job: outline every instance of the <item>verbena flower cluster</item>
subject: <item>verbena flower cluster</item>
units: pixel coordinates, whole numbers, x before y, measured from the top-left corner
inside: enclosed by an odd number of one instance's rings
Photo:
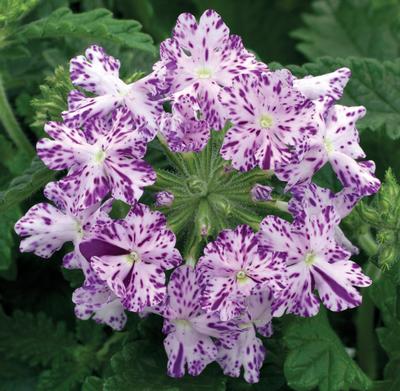
[[[208,9],[197,22],[192,14],[180,14],[171,37],[160,45],[160,59],[148,76],[128,85],[119,78],[120,63],[98,46],[89,46],[84,55],[73,58],[70,63],[71,81],[78,89],[71,92],[62,122],[48,122],[44,128],[48,136],[37,143],[37,152],[42,161],[52,170],[69,170],[63,178],[46,186],[44,194],[52,203],[35,204],[17,223],[15,229],[22,238],[21,249],[47,259],[66,242],[72,242],[75,249],[64,257],[63,267],[81,269],[85,276],[85,283],[73,293],[76,316],[81,319],[91,318],[120,331],[126,323],[126,310],[141,313],[157,313],[164,318],[165,348],[168,358],[169,376],[198,375],[210,362],[217,361],[226,375],[238,377],[243,366],[245,381],[257,383],[266,352],[258,334],[267,337],[272,334],[271,319],[287,313],[310,317],[318,313],[321,301],[331,311],[341,311],[361,305],[361,296],[356,287],[366,287],[372,282],[350,258],[357,250],[339,228],[340,220],[347,216],[361,197],[375,193],[381,184],[374,176],[374,163],[364,159],[355,122],[365,115],[365,107],[348,107],[336,104],[350,76],[350,69],[342,68],[328,74],[297,79],[287,70],[272,71],[244,47],[240,38],[232,34],[216,12]],[[185,263],[176,247],[176,239],[163,214],[139,202],[145,187],[155,184],[156,172],[144,159],[148,143],[157,136],[169,146],[171,152],[201,152],[209,140],[211,130],[220,131],[229,123],[220,153],[237,170],[245,172],[257,167],[274,172],[292,196],[287,207],[293,218],[291,222],[272,215],[266,216],[255,233],[247,224],[224,230],[206,246],[196,265]],[[312,183],[313,175],[328,162],[344,188],[335,194]],[[114,199],[132,205],[126,218],[114,220],[109,215]],[[272,187],[257,184],[251,191],[251,198],[256,202],[271,200]],[[174,195],[166,189],[156,195],[156,207],[173,205]],[[173,270],[168,280],[167,270]]]

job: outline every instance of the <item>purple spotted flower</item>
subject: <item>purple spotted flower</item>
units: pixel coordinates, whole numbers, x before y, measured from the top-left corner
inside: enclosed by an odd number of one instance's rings
[[[86,276],[93,274],[90,266],[81,254],[79,250],[79,245],[87,236],[92,228],[106,223],[110,220],[107,214],[111,209],[111,201],[105,202],[101,207],[99,202],[84,210],[80,210],[76,207],[76,203],[74,198],[67,195],[55,182],[51,182],[46,187],[44,191],[45,196],[55,204],[41,203],[35,205],[16,223],[15,228],[16,233],[22,237],[20,248],[20,252],[32,252],[43,258],[49,258],[54,252],[59,250],[65,242],[72,242],[75,247],[74,251],[69,253],[64,256],[63,263],[66,268],[81,268]]]
[[[99,230],[95,232],[91,240],[85,242],[80,245],[81,252],[86,258],[91,261],[91,265],[99,278],[104,281],[121,301],[125,308],[131,311],[138,312],[142,311],[147,307],[155,306],[165,299],[165,271],[177,266],[182,260],[179,252],[175,247],[175,235],[166,226],[166,218],[159,212],[153,212],[145,205],[138,203],[123,220],[116,220],[109,224],[101,226]]]
[[[77,90],[71,92],[69,98],[69,109],[63,113],[63,118],[68,121],[73,121],[82,124],[94,116],[106,117],[114,110],[119,107],[126,107],[131,115],[131,119],[136,123],[145,121],[147,127],[139,129],[148,139],[152,139],[157,133],[156,119],[162,109],[159,90],[162,83],[154,72],[144,78],[130,84],[126,84],[119,77],[120,61],[106,54],[103,48],[93,45],[86,50],[85,56],[77,56],[71,60],[70,65],[71,80],[74,85],[88,91],[97,96],[89,97]]]
[[[300,91],[305,96],[309,99],[314,100],[322,98],[329,97],[334,100],[340,99],[343,94],[343,91],[351,75],[350,69],[343,67],[333,72],[317,76],[307,76],[301,79],[294,78],[293,81],[294,87]]]
[[[115,198],[132,205],[140,198],[143,192],[143,187],[155,183],[156,175],[151,166],[142,159],[146,150],[146,142],[135,127],[126,108],[114,112],[112,125],[106,133],[107,126],[103,121],[93,122],[90,132],[71,127],[64,123],[50,122],[45,125],[45,132],[54,139],[41,139],[37,145],[37,151],[40,158],[50,169],[57,170],[69,169],[68,175],[59,182],[62,189],[77,196],[77,207],[83,209],[87,208],[101,200],[109,193]]]
[[[107,284],[103,283],[95,278],[90,278],[85,281],[84,285],[73,292],[72,300],[75,305],[75,315],[80,319],[85,320],[91,317],[98,323],[106,324],[116,330],[120,330],[125,326],[127,318],[121,301],[110,289]]]
[[[318,216],[326,206],[332,206],[340,220],[344,219],[352,210],[356,203],[361,199],[363,195],[355,192],[350,188],[345,188],[335,194],[331,190],[322,188],[312,183],[307,185],[301,185],[297,186],[291,190],[293,197],[290,201],[288,207],[289,212],[295,217],[296,221],[304,221],[307,216],[313,215]],[[334,237],[337,243],[342,247],[354,254],[358,254],[358,249],[348,240],[339,226],[334,226]]]
[[[232,86],[225,89],[221,96],[221,103],[226,107],[229,119],[233,125],[226,134],[221,150],[221,154],[224,159],[232,161],[232,166],[241,171],[247,171],[257,166],[263,169],[275,169],[280,165],[288,161],[292,156],[292,149],[296,146],[297,159],[301,154],[300,150],[309,135],[315,132],[313,125],[314,104],[294,88],[291,76],[288,71],[277,71],[257,75],[243,75],[234,79]]]
[[[160,47],[160,61],[155,68],[167,69],[166,73],[170,84],[171,92],[169,96],[173,104],[177,101],[182,94],[188,94],[198,103],[203,119],[207,121],[209,127],[219,130],[225,125],[226,118],[223,107],[219,104],[218,95],[222,88],[229,85],[235,76],[246,73],[263,71],[267,69],[266,65],[256,61],[255,57],[244,48],[240,37],[229,34],[229,30],[219,15],[214,10],[206,10],[197,22],[194,16],[188,13],[184,13],[179,16],[171,38],[164,41]]]
[[[167,336],[164,341],[165,350],[168,356],[168,374],[173,377],[182,377],[186,371],[192,376],[199,375],[207,365],[215,360],[217,356],[217,348],[213,338],[218,338],[222,346],[229,348],[234,344],[238,337],[240,330],[234,322],[222,322],[216,313],[206,314],[200,304],[200,296],[201,290],[194,269],[190,266],[184,265],[177,268],[172,274],[168,286],[168,296],[163,314],[164,318],[164,332]]]
[[[298,184],[310,182],[313,175],[322,167],[329,162],[344,187],[350,187],[356,191],[366,195],[374,194],[380,188],[380,182],[372,173],[373,162],[368,161],[358,162],[366,156],[359,144],[359,136],[356,126],[356,121],[364,116],[366,111],[363,106],[349,107],[338,105],[333,105],[330,97],[316,102],[317,108],[319,114],[318,119],[317,134],[310,139],[307,150],[299,157],[294,157],[291,161],[277,169],[276,174],[279,179],[287,182],[287,190]]]
[[[172,152],[199,152],[204,148],[208,141],[210,134],[209,128],[207,121],[197,118],[199,111],[197,104],[191,96],[187,95],[182,95],[172,107],[172,113],[164,113],[159,117],[160,133],[165,139]]]
[[[170,192],[166,191],[162,191],[155,194],[155,205],[159,207],[164,206],[168,207],[171,206],[174,200],[174,195]]]
[[[239,322],[239,326],[242,330],[237,341],[232,348],[228,349],[218,342],[218,352],[217,361],[221,366],[225,375],[236,377],[240,376],[241,367],[244,367],[244,379],[249,383],[257,383],[259,380],[259,373],[264,361],[266,352],[262,342],[256,335],[256,330],[264,336],[269,337],[272,333],[271,319],[272,319],[271,303],[273,298],[272,292],[268,290],[259,290],[251,295],[247,300],[247,307]]]
[[[261,201],[267,201],[271,200],[272,187],[266,185],[256,184],[255,184],[251,190],[251,196],[252,200],[256,202]]]
[[[284,279],[283,260],[280,256],[260,251],[258,235],[253,233],[250,227],[242,225],[233,230],[225,230],[220,233],[215,241],[208,244],[204,250],[204,255],[198,260],[197,271],[204,289],[202,295],[202,307],[209,312],[218,311],[222,320],[228,320],[240,315],[245,310],[245,299],[252,294],[253,290],[261,286],[269,286],[280,291],[284,286]]]
[[[276,314],[280,314],[286,311],[302,316],[313,316],[319,311],[319,301],[315,295],[314,290],[318,291],[320,299],[326,307],[333,311],[340,311],[360,305],[362,298],[356,287],[364,287],[371,284],[371,280],[362,273],[360,266],[350,260],[350,253],[338,245],[334,238],[334,227],[338,225],[340,220],[335,211],[333,206],[327,206],[322,209],[320,214],[306,214],[301,222],[296,221],[292,224],[275,216],[267,216],[260,225],[261,240],[266,251],[280,252],[286,255],[288,285],[282,293]]]

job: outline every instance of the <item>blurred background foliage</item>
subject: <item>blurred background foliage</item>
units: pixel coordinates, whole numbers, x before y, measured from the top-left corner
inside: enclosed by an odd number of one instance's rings
[[[34,203],[42,201],[41,188],[56,176],[33,157],[35,141],[43,134],[43,124],[48,120],[57,120],[66,103],[66,94],[72,88],[68,76],[68,61],[92,43],[102,44],[110,54],[121,60],[123,79],[137,78],[137,72],[149,72],[157,56],[158,44],[169,35],[177,17],[182,12],[190,12],[198,16],[209,7],[219,12],[233,33],[242,36],[245,46],[273,68],[288,66],[298,76],[328,72],[342,66],[351,67],[353,75],[343,99],[344,104],[367,106],[368,115],[360,124],[361,144],[370,159],[375,160],[379,177],[383,180],[388,167],[393,169],[386,177],[384,193],[373,203],[366,202],[346,220],[349,236],[364,249],[356,260],[365,264],[368,257],[387,270],[399,269],[399,188],[396,181],[400,171],[400,0],[36,0],[0,0],[0,305],[0,391],[33,390],[166,390],[311,390],[317,388],[328,391],[369,388],[372,384],[338,344],[337,333],[349,351],[358,350],[357,362],[371,379],[385,379],[373,383],[372,390],[400,390],[399,289],[397,272],[395,281],[386,277],[374,286],[371,297],[367,294],[361,310],[329,315],[332,330],[324,313],[298,326],[307,334],[308,342],[300,341],[293,321],[287,329],[277,319],[274,337],[267,342],[269,353],[259,385],[250,386],[239,380],[227,380],[214,364],[200,378],[174,381],[166,377],[160,320],[153,318],[142,320],[130,315],[126,332],[115,333],[90,321],[83,322],[75,320],[71,298],[72,290],[82,282],[80,271],[60,270],[62,251],[48,261],[18,251],[18,239],[13,231],[14,222]],[[335,188],[336,182],[330,170],[322,170],[316,181],[323,186]],[[150,148],[149,160],[161,164],[158,148]],[[389,228],[381,216],[392,216],[395,222]],[[310,352],[309,357],[296,357],[298,349]],[[378,240],[369,242],[372,233]],[[18,124],[9,112],[14,111]],[[30,144],[19,133],[27,135]]]

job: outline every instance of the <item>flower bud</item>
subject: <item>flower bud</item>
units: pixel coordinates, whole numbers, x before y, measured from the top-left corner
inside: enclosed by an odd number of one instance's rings
[[[272,187],[264,185],[258,184],[259,183],[255,184],[251,190],[251,197],[254,202],[257,202],[268,201],[272,199],[271,195],[272,191]]]
[[[171,193],[167,191],[162,191],[155,194],[155,205],[158,207],[164,206],[167,207],[171,206],[174,200],[174,195]]]

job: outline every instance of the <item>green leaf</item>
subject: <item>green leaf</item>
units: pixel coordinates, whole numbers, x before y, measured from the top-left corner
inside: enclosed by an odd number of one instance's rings
[[[0,272],[7,271],[10,267],[13,261],[12,252],[14,245],[14,234],[13,236],[15,222],[17,221],[21,214],[19,208],[13,208],[0,215],[2,223],[0,225]]]
[[[97,377],[93,376],[88,376],[90,377],[86,378],[84,382],[82,387],[82,391],[103,391],[103,380]]]
[[[150,36],[141,32],[141,26],[139,22],[132,20],[122,20],[114,19],[110,11],[101,8],[82,13],[73,13],[69,8],[60,8],[45,18],[30,23],[20,28],[16,34],[16,38],[21,41],[26,42],[32,39],[57,38],[65,38],[65,37],[81,39],[86,38],[98,43],[107,42],[135,49],[154,52],[155,48]]]
[[[360,59],[356,58],[342,59],[333,59],[328,57],[320,59],[314,63],[308,63],[302,66],[289,65],[288,68],[298,77],[303,77],[307,75],[317,75],[330,72],[341,67],[347,67],[351,69],[352,75],[348,84],[345,89],[344,95],[340,103],[347,105],[364,105],[367,109],[367,113],[365,117],[357,122],[357,127],[361,130],[368,128],[375,131],[379,131],[382,127],[392,139],[400,138],[400,60],[380,62],[373,59]],[[281,68],[279,64],[271,64],[272,69]]]
[[[67,355],[68,350],[74,346],[74,339],[72,334],[67,331],[64,323],[55,323],[43,313],[34,314],[15,311],[11,317],[6,316],[0,308],[0,351],[2,356],[9,358],[13,358],[31,365],[46,365]]]
[[[40,0],[2,0],[0,3],[0,25],[7,25],[15,22],[19,20],[26,14],[36,7]]]
[[[400,37],[399,23],[400,3],[387,0],[382,0],[379,7],[370,0],[315,0],[312,5],[313,14],[303,14],[304,27],[294,31],[291,35],[301,41],[297,47],[309,60],[328,55],[332,57],[347,57],[351,56],[364,57],[370,57],[385,60],[396,59],[400,54],[400,47],[399,43]]]
[[[116,354],[112,359],[111,363],[114,373],[112,377],[105,380],[104,391],[129,391],[133,390],[138,391],[221,391],[225,390],[225,379],[220,371],[218,376],[214,366],[209,366],[199,377],[194,377],[187,375],[185,377],[178,379],[169,378],[166,373],[167,358],[161,346],[157,344],[153,344],[146,340],[139,340],[125,345],[122,351]]]
[[[379,281],[375,282],[370,289],[369,294],[372,299],[380,311],[380,315],[384,325],[376,330],[380,344],[388,355],[389,359],[384,371],[385,382],[383,382],[382,389],[386,391],[398,391],[400,384],[400,374],[399,370],[400,364],[400,303],[399,299],[400,295],[400,287],[394,283],[391,273],[387,272],[382,275]]]
[[[43,187],[49,182],[55,178],[55,172],[50,170],[35,156],[30,166],[22,175],[14,178],[10,183],[7,189],[0,192],[0,212],[6,211],[32,195]]]
[[[0,391],[29,391],[34,390],[36,385],[37,379],[37,372],[33,369],[17,360],[8,359],[4,356],[0,358]]]
[[[310,318],[297,318],[292,320],[287,327],[284,334],[284,340],[289,351],[284,366],[285,375],[289,386],[298,391],[311,390],[318,387],[320,391],[342,391],[351,389],[366,390],[370,387],[371,382],[347,353],[342,343],[331,327],[327,318],[325,310],[321,310],[317,316]]]

